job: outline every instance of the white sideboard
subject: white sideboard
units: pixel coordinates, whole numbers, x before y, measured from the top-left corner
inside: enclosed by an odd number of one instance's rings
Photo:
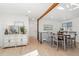
[[[9,35],[4,35],[1,37],[0,38],[1,41],[0,42],[1,42],[0,45],[1,48],[9,47],[16,46],[27,45],[28,41],[28,35],[24,34],[7,34]]]

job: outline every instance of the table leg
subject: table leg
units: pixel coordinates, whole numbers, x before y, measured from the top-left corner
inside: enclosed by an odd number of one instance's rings
[[[66,37],[64,37],[64,50],[66,50]]]
[[[74,40],[74,45],[76,49],[76,40]]]

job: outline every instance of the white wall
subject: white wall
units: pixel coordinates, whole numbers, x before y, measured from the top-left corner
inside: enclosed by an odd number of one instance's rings
[[[52,25],[53,26],[53,30],[50,32],[57,33],[58,32],[61,26],[61,23],[55,19],[45,18],[41,20],[40,19],[39,31],[41,32],[45,32],[43,29],[43,25],[46,24]],[[43,40],[48,40],[49,39],[48,36],[50,34],[43,34],[43,38],[42,36]]]
[[[44,24],[48,24],[53,26],[53,28],[52,32],[56,32],[60,29],[61,25],[62,24],[58,21],[53,19],[42,19],[41,21],[40,19],[40,23],[39,27],[40,27],[39,31],[41,32],[45,31],[43,30],[43,26]]]
[[[34,19],[30,19],[29,22],[29,34],[32,38],[33,37],[37,38],[37,21],[34,17]]]

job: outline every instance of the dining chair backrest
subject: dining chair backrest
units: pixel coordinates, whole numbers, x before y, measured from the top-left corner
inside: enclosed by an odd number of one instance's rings
[[[53,32],[48,32],[48,41],[54,40],[53,39]]]
[[[56,40],[58,40],[58,35],[55,33],[53,33],[53,38]]]
[[[72,38],[74,38],[75,40],[76,36],[76,32],[70,32],[71,39]]]
[[[58,35],[58,39],[61,40],[63,40],[63,35]]]
[[[53,36],[53,32],[50,32],[50,36],[52,37]]]

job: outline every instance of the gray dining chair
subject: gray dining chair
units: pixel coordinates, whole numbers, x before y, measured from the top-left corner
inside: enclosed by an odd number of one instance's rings
[[[49,36],[50,42],[51,48],[53,44],[53,32],[50,32]]]
[[[70,35],[66,33],[65,35],[64,33],[64,38],[66,46],[66,48],[70,47],[71,43]]]
[[[73,47],[73,45],[76,49],[76,32],[70,32],[70,36],[71,42],[71,47]]]
[[[60,46],[63,47],[65,51],[65,49],[64,47],[66,47],[64,43],[65,43],[63,38],[62,37],[62,35],[59,35],[54,33],[53,36],[53,46],[56,46],[57,47],[57,51],[58,50]],[[57,38],[61,38],[60,40]],[[61,44],[61,45],[60,45],[60,44]]]

